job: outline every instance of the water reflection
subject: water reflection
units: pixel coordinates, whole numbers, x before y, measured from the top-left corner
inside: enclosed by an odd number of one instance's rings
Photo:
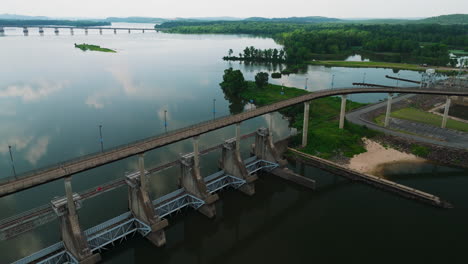
[[[27,84],[19,84],[9,85],[2,89],[0,87],[0,99],[5,98],[19,97],[25,102],[37,101],[61,90],[67,87],[68,82],[62,82],[41,80],[39,81],[34,81]]]

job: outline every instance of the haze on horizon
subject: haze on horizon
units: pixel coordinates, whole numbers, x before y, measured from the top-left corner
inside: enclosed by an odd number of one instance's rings
[[[447,0],[443,1],[429,0],[325,0],[318,1],[314,0],[241,0],[233,1],[211,0],[176,0],[162,1],[140,0],[125,1],[105,0],[83,0],[79,1],[71,0],[2,0],[0,7],[0,13],[37,16],[63,17],[99,18],[112,17],[124,17],[133,16],[171,18],[180,17],[216,17],[227,16],[243,18],[248,17],[280,17],[303,16],[321,16],[339,18],[414,18],[427,17],[450,14],[468,14],[468,0]]]

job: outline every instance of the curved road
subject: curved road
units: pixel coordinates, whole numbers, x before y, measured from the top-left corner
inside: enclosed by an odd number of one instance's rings
[[[444,129],[433,126],[415,122],[391,118],[390,127],[412,133],[412,134],[405,133],[383,127],[362,117],[362,115],[380,108],[386,107],[388,101],[386,101],[361,108],[346,114],[346,118],[349,122],[360,125],[365,125],[374,130],[380,131],[386,134],[426,143],[427,143],[461,149],[468,149],[468,134],[448,129]],[[392,100],[392,104],[413,97],[413,93],[397,97]],[[413,135],[414,134],[422,134],[426,136]]]
[[[396,93],[419,94],[447,95],[454,96],[468,96],[468,89],[451,89],[443,87],[427,88],[412,88],[390,87],[380,88],[371,87],[367,88],[352,88],[325,90],[315,92],[292,98],[258,108],[235,115],[220,118],[170,132],[166,134],[148,138],[122,146],[116,147],[101,153],[92,154],[46,168],[37,170],[23,175],[16,179],[11,179],[0,184],[0,197],[1,197],[52,181],[114,162],[186,139],[201,135],[209,132],[215,130],[238,123],[291,106],[325,97],[347,94],[372,93]]]

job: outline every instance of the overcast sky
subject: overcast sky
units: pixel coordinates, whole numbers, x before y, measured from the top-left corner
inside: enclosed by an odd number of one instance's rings
[[[257,16],[268,17],[311,16],[322,16],[342,18],[364,18],[373,17],[378,18],[401,17],[425,17],[457,13],[468,14],[468,0],[339,0],[228,0],[120,0],[0,0],[0,13],[62,17],[87,17],[102,18],[112,16],[141,16],[170,18],[177,17],[193,17],[222,16],[245,17]]]

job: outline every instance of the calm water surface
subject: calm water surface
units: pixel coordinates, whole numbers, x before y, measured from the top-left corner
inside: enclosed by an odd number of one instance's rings
[[[21,30],[8,30],[0,40],[0,179],[13,176],[8,148],[11,144],[16,170],[19,174],[82,155],[100,151],[99,125],[103,125],[104,149],[165,132],[163,111],[167,109],[168,131],[213,118],[213,99],[216,99],[216,117],[229,115],[229,104],[219,86],[224,69],[231,67],[242,70],[246,79],[252,80],[257,72],[279,70],[283,65],[251,65],[225,62],[220,59],[230,47],[237,53],[252,45],[258,48],[280,48],[272,39],[235,35],[174,35],[150,32],[133,34],[105,32],[102,36],[91,30],[88,36],[76,29],[73,37],[66,29],[57,36],[49,29],[42,37],[32,28],[28,37],[22,36]],[[393,176],[402,182],[442,196],[455,204],[455,210],[440,210],[402,199],[358,184],[354,184],[315,169],[301,168],[306,176],[316,178],[322,187],[315,193],[267,176],[258,181],[256,195],[248,198],[234,191],[224,192],[218,205],[218,217],[211,221],[190,210],[185,215],[170,219],[171,226],[167,230],[167,246],[157,250],[143,239],[137,238],[103,255],[106,263],[145,263],[152,261],[167,263],[271,262],[276,263],[287,261],[298,263],[313,259],[325,263],[339,263],[351,260],[373,263],[384,255],[397,256],[403,254],[416,261],[424,251],[429,260],[450,256],[457,263],[466,247],[467,227],[467,171],[441,169],[428,177],[426,172],[405,177],[407,170],[403,168]],[[333,88],[351,87],[351,83],[362,81],[395,85],[395,81],[383,78],[394,73],[387,69],[329,68],[309,65],[308,72],[284,77],[270,82],[314,90]],[[0,263],[7,263],[32,253],[59,240],[58,225],[55,221],[11,240],[0,242]],[[125,187],[86,201],[79,212],[82,228],[88,228],[128,210]],[[55,196],[64,196],[63,181],[58,181],[0,199],[0,219],[49,202]],[[125,172],[136,170],[136,159],[130,158],[73,177],[74,191],[78,192],[123,176]],[[184,141],[148,153],[145,164],[149,167],[176,159],[180,154],[191,151],[191,141]],[[152,196],[157,197],[177,188],[178,169],[174,168],[151,176]],[[202,149],[234,136],[234,127],[230,127],[201,136]],[[117,50],[116,54],[84,52],[73,47],[73,43],[90,43]],[[202,173],[206,176],[216,171],[219,151],[202,157]],[[279,113],[273,115],[274,137],[279,138],[289,135],[290,129]],[[268,124],[270,118],[263,116],[243,123],[242,132],[246,133]],[[350,95],[352,101],[375,102],[387,96],[382,94]],[[399,71],[401,78],[420,79],[417,72]],[[244,156],[248,156],[248,147],[251,142],[247,140],[242,147]]]

